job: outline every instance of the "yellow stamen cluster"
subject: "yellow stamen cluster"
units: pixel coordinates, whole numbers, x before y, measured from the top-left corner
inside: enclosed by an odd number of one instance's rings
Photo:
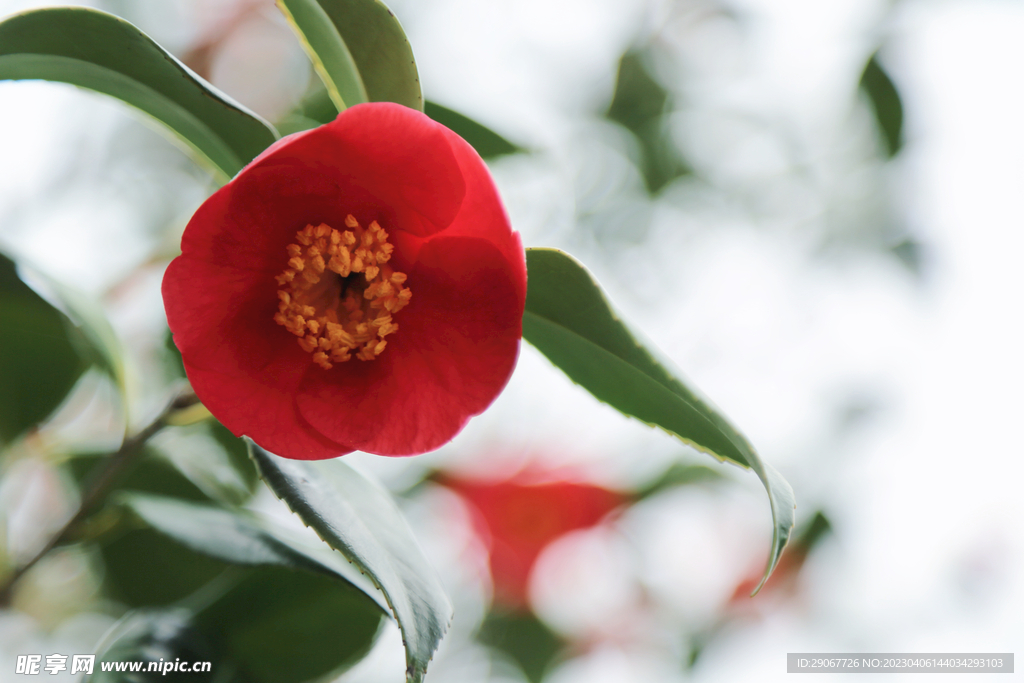
[[[330,369],[334,363],[349,361],[353,353],[361,360],[373,360],[388,345],[384,337],[399,330],[391,317],[409,303],[412,293],[404,284],[408,276],[387,266],[394,248],[388,241],[388,235],[375,220],[364,229],[351,214],[344,219],[347,230],[339,231],[325,224],[307,226],[296,234],[296,242],[287,246],[288,257],[287,268],[277,277],[279,305],[273,320],[298,337],[299,347],[313,355],[313,361],[325,369]]]

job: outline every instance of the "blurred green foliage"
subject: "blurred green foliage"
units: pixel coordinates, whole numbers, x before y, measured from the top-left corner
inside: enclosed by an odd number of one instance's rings
[[[228,564],[188,549],[155,530],[139,526],[129,517],[122,521],[122,532],[102,544],[101,551],[105,568],[105,589],[109,596],[130,607],[159,607],[171,605],[190,596],[224,572]]]
[[[250,493],[254,493],[259,484],[259,476],[254,464],[248,454],[248,447],[244,439],[235,436],[225,427],[212,417],[208,422],[209,428],[214,439],[226,453],[231,464],[242,478]]]
[[[208,501],[209,499],[200,489],[152,447],[146,447],[140,457],[131,463],[122,474],[118,484],[118,489],[160,494],[191,501]],[[105,467],[108,454],[104,453],[78,453],[68,461],[68,468],[75,481],[81,486],[88,481],[94,470],[99,471]]]
[[[869,59],[862,73],[859,85],[860,89],[866,94],[870,102],[889,157],[895,156],[903,146],[903,105],[898,91],[893,82],[878,60],[877,50]]]
[[[508,655],[522,670],[528,681],[538,683],[543,679],[545,673],[567,642],[550,629],[531,612],[492,611],[488,614],[477,635],[479,641]]]
[[[640,489],[633,494],[634,500],[641,500],[671,488],[708,482],[719,482],[725,479],[725,475],[709,466],[678,463],[674,463],[655,480]]]
[[[831,523],[823,511],[819,510],[812,515],[811,519],[800,527],[794,539],[791,552],[806,554],[815,547],[827,536],[833,532]]]
[[[195,619],[198,628],[214,645],[217,652],[223,653],[245,670],[247,679],[259,683],[299,683],[320,678],[361,659],[373,645],[384,614],[370,598],[330,577],[282,567],[260,567],[246,572],[244,578],[211,605],[198,612]]]
[[[117,624],[107,637],[94,666],[93,674],[85,679],[85,683],[204,683],[237,681],[222,666],[205,639],[190,623],[188,611],[182,610],[153,611],[148,610],[130,614]],[[149,663],[173,662],[177,659],[189,662],[211,662],[210,672],[148,672]],[[136,673],[102,672],[103,662],[144,662],[143,671]]]
[[[622,55],[619,61],[614,95],[605,117],[623,126],[634,135],[639,144],[640,157],[637,162],[649,192],[654,195],[674,179],[691,172],[671,136],[669,125],[669,116],[672,110],[669,93],[658,79],[650,66],[651,56],[648,50],[631,50]]]
[[[14,262],[0,254],[0,446],[6,445],[43,420],[60,404],[87,367],[79,352],[82,342],[80,333],[67,317],[37,294],[19,278]]]

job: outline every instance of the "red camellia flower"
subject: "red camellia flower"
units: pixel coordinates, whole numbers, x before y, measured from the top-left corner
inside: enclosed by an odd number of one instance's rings
[[[440,481],[460,494],[470,503],[478,514],[476,522],[482,535],[490,541],[490,565],[496,600],[511,607],[521,608],[526,605],[530,572],[543,549],[558,537],[568,532],[593,526],[627,499],[621,494],[588,484],[568,482],[525,483],[515,479],[493,483],[476,482],[442,477]]]
[[[182,254],[170,264],[162,285],[168,321],[194,390],[206,407],[229,429],[282,456],[300,459],[330,458],[355,450],[385,455],[411,455],[435,449],[452,438],[472,416],[482,412],[506,385],[518,356],[526,288],[525,255],[517,233],[513,232],[486,166],[473,149],[456,134],[416,111],[391,103],[369,103],[349,108],[329,124],[284,138],[265,151],[199,208],[183,233]]]

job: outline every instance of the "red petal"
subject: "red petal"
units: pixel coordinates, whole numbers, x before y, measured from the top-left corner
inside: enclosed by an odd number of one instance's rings
[[[271,452],[286,453],[292,458],[311,459],[335,457],[353,450],[324,437],[306,423],[296,411],[293,398],[304,374],[310,370],[310,356],[299,348],[293,336],[272,321],[276,283],[262,273],[228,268],[190,259],[178,258],[170,265],[164,279],[163,288],[168,321],[183,357],[187,375],[198,396],[225,426],[238,436],[246,435]]]
[[[366,221],[376,218],[380,210],[372,208],[380,202],[360,188],[343,187],[339,180],[328,173],[312,169],[296,161],[276,160],[248,169],[208,199],[194,214],[185,231],[182,241],[182,256],[232,268],[260,271],[271,279],[285,269],[287,261],[286,247],[295,240],[296,233],[307,225],[323,223],[343,228],[346,215],[352,213]]]
[[[461,171],[450,144],[450,132],[418,111],[392,103],[368,103],[349,108],[333,121],[274,150],[271,154],[254,162],[250,169],[294,160],[315,172],[326,173],[337,181],[343,193],[337,200],[341,204],[350,203],[346,193],[355,190],[375,198],[377,209],[385,212],[384,218],[394,227],[421,236],[429,236],[446,227],[459,212],[466,190]],[[360,218],[355,209],[349,209]]]
[[[383,455],[410,455],[432,450],[444,444],[462,429],[469,418],[483,411],[503,389],[515,366],[521,334],[522,307],[508,261],[489,241],[460,237],[436,237],[424,246],[407,282],[414,293],[410,305],[394,317],[400,329],[388,339],[388,347],[375,361],[364,362],[354,359],[321,373],[307,373],[296,402],[301,413],[312,426],[328,437],[351,445],[360,450]]]
[[[294,336],[272,321],[277,308],[277,286],[272,276],[256,271],[240,270],[180,256],[170,264],[165,274],[162,287],[168,322],[177,345],[187,363],[196,367],[211,369],[226,375],[259,376],[267,366],[281,358],[296,363],[309,358],[297,345]],[[289,387],[281,386],[281,390],[294,389],[297,380]]]
[[[365,224],[378,218],[389,232],[402,231],[424,238],[445,228],[458,215],[466,190],[459,164],[450,144],[451,132],[415,110],[389,103],[376,103],[349,108],[329,124],[282,139],[269,148],[201,206],[187,226],[181,246],[184,256],[276,274],[285,268],[284,249],[304,226],[323,222],[340,229],[350,212]]]
[[[490,173],[485,163],[473,148],[453,131],[443,128],[459,166],[466,188],[465,196],[458,214],[442,234],[449,237],[462,236],[484,239],[492,243],[504,255],[508,271],[515,281],[521,308],[525,303],[527,277],[523,247],[518,233],[514,232]],[[391,241],[396,245],[396,269],[416,261],[420,249],[427,242],[420,236],[403,232],[392,233]]]
[[[458,216],[444,232],[444,236],[468,236],[487,239],[499,249],[505,259],[509,273],[515,281],[522,309],[525,301],[527,276],[524,250],[518,233],[512,230],[511,224],[489,170],[476,151],[464,140],[446,127],[444,131],[456,156],[466,184],[466,194]]]
[[[237,436],[248,436],[265,450],[294,459],[314,460],[338,457],[354,450],[330,440],[308,425],[296,411],[290,396],[259,381],[237,376],[228,376],[214,371],[195,368],[186,364],[186,371],[193,388],[206,404],[216,406],[215,414],[219,421]]]

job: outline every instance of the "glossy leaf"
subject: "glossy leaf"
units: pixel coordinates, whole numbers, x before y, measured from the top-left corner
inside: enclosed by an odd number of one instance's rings
[[[419,110],[423,110],[423,100],[416,66],[411,47],[398,20],[387,6],[377,0],[278,0],[278,5],[289,19],[303,42],[336,107],[340,110],[362,101],[394,102]]]
[[[22,263],[21,267],[45,295],[45,300],[23,284],[16,285],[20,280],[10,259],[0,255],[0,267],[10,305],[5,307],[0,315],[23,316],[29,313],[24,306],[34,300],[52,311],[55,306],[65,322],[63,332],[48,330],[45,339],[32,337],[41,331],[33,325],[44,324],[39,308],[34,309],[33,319],[12,320],[0,337],[5,345],[10,344],[10,351],[0,346],[3,357],[12,360],[17,358],[30,359],[42,351],[47,355],[37,362],[9,368],[12,382],[17,381],[18,386],[11,389],[10,397],[23,395],[26,402],[10,409],[11,421],[16,422],[26,409],[30,415],[37,404],[30,399],[41,391],[46,392],[50,386],[48,376],[70,363],[76,363],[79,367],[75,380],[88,365],[96,365],[111,377],[121,399],[122,410],[127,411],[126,389],[127,383],[121,345],[99,303],[86,295]],[[58,338],[63,338],[73,346],[71,352],[59,347]],[[63,398],[70,386],[58,396],[51,396],[54,408]],[[30,348],[22,349],[23,356],[14,351],[27,342]],[[29,370],[30,375],[16,380],[17,375]],[[0,444],[6,438],[0,427]],[[25,292],[33,292],[30,298]]]
[[[11,442],[27,430],[44,420],[63,400],[86,368],[74,338],[78,333],[71,321],[61,312],[48,303],[20,279],[13,261],[0,254],[0,447]]]
[[[120,496],[120,501],[130,508],[150,526],[196,552],[236,565],[275,565],[325,574],[349,583],[377,601],[382,610],[386,610],[386,603],[371,582],[349,563],[328,548],[308,546],[294,539],[292,535],[246,513],[159,496],[145,494],[125,493]]]
[[[777,563],[793,527],[795,502],[791,487],[774,469],[763,463],[751,445],[697,389],[687,383],[669,361],[660,359],[634,335],[614,311],[590,273],[578,262],[563,252],[551,249],[527,249],[528,291],[523,323],[523,336],[575,382],[599,399],[626,414],[663,429],[700,451],[755,471],[768,492],[774,522],[772,543],[763,583]]]
[[[277,138],[276,131],[258,116],[209,85],[132,24],[110,14],[86,8],[48,8],[16,14],[0,24],[0,79],[39,79],[69,83],[115,97],[147,113],[172,131],[225,179],[230,178]]]
[[[831,524],[826,516],[819,510],[810,518],[797,527],[792,539],[774,574],[764,585],[764,591],[786,590],[790,589],[803,570],[807,557],[820,542],[832,532]],[[741,604],[747,601],[750,592],[758,582],[758,576],[751,575],[740,582],[734,590],[730,602],[734,604]]]
[[[893,158],[900,150],[903,143],[903,106],[898,90],[878,60],[877,52],[870,57],[861,76],[859,87],[867,96],[871,104],[878,127],[883,136],[888,156]]]
[[[483,159],[488,160],[499,156],[526,151],[488,128],[464,115],[431,101],[427,101],[424,111],[429,117],[454,131],[469,143]]]
[[[136,581],[149,585],[148,601],[132,600],[133,606],[178,604],[196,612],[191,621],[221,659],[245,673],[244,680],[266,683],[298,683],[332,674],[360,659],[371,647],[387,609],[385,599],[361,573],[328,547],[304,544],[292,535],[246,513],[159,496],[124,492],[118,499],[152,528],[132,532],[132,555],[110,563],[110,548],[105,549],[109,572],[119,573],[134,560],[152,564]],[[164,587],[163,582],[177,586],[173,594]],[[137,585],[128,585],[129,590],[139,591]],[[198,576],[196,567],[202,568],[204,576]]]
[[[293,113],[277,120],[275,124],[283,136],[289,135],[314,128],[320,126],[321,122],[302,115]]]
[[[419,548],[412,533],[390,495],[384,490],[339,460],[301,461],[280,458],[250,443],[250,451],[263,479],[282,500],[331,547],[339,551],[382,590],[401,629],[406,650],[408,681],[421,681],[431,658],[451,619],[451,606],[438,578]]]
[[[308,92],[294,109],[276,122],[277,127],[285,135],[310,129],[332,121],[338,116],[339,110],[332,101],[327,89],[320,83],[311,87]]]
[[[318,0],[277,0],[277,4],[299,37],[305,50],[336,108],[341,111],[350,106],[368,101],[366,90],[353,57],[340,33]]]

